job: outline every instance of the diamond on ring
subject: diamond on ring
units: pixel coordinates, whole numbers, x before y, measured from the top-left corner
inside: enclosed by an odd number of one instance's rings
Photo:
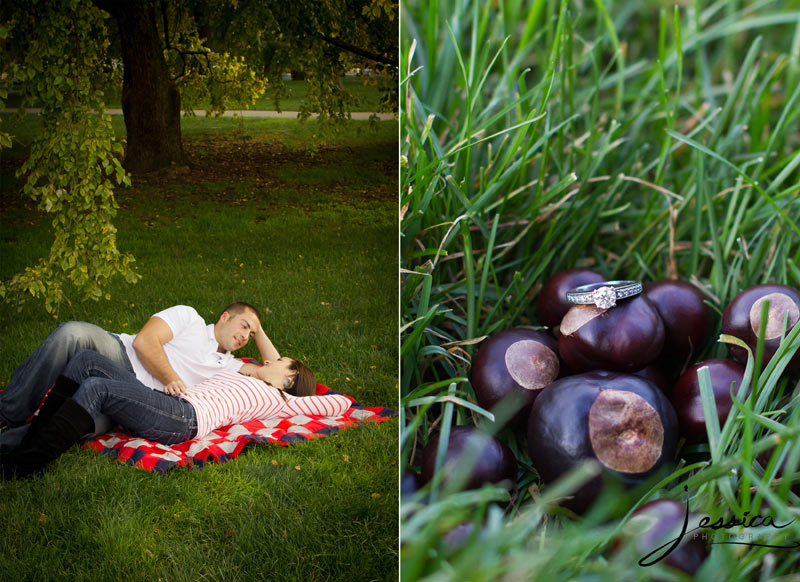
[[[642,284],[636,281],[606,281],[606,282],[583,285],[571,290],[566,293],[566,298],[570,303],[577,304],[592,304],[601,309],[608,309],[617,305],[617,301],[637,295],[642,292]]]
[[[607,309],[616,306],[616,297],[614,289],[612,287],[604,286],[592,291],[592,298],[595,306],[601,309]]]

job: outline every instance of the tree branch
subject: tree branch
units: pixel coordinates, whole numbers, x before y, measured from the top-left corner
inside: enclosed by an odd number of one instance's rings
[[[195,60],[199,62],[198,56],[203,56],[206,61],[206,67],[209,74],[213,75],[213,71],[208,51],[186,51],[178,49],[174,47],[169,47],[169,49],[178,53],[182,59],[183,65],[181,73],[172,78],[173,82],[187,75],[186,74],[187,63],[186,56],[194,56]],[[203,74],[200,68],[200,74]]]
[[[388,65],[394,67],[398,66],[397,62],[385,56],[368,51],[347,43],[338,39],[333,38],[320,33],[318,35],[323,41],[336,47],[366,58],[376,62]]]

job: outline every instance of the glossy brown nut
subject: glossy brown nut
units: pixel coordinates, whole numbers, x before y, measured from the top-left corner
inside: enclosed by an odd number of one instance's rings
[[[732,393],[737,394],[742,381],[745,369],[742,365],[732,360],[722,359],[709,359],[692,366],[678,379],[671,396],[671,402],[678,416],[681,433],[691,442],[707,441],[707,433],[698,377],[698,369],[708,366],[720,427],[724,424],[733,405],[730,393],[731,384],[735,383]]]
[[[686,282],[673,280],[664,280],[647,284],[644,288],[643,295],[648,298],[655,307],[664,324],[665,340],[660,360],[666,369],[674,367],[680,369],[691,361],[696,361],[698,355],[708,340],[711,329],[712,319],[710,309],[705,305],[702,293],[694,286]]]
[[[686,507],[672,499],[661,499],[648,502],[633,512],[624,529],[634,545],[639,558],[644,558],[661,546],[671,542],[680,535],[685,521],[687,520]],[[693,576],[709,555],[708,549],[701,537],[689,534],[684,536],[681,542],[663,559],[662,563]],[[688,520],[687,531],[691,530],[699,521],[690,514]],[[612,547],[612,552],[619,551],[622,541],[616,539]],[[656,556],[663,555],[659,551]]]
[[[641,377],[623,373],[597,371],[562,378],[544,389],[532,406],[528,428],[528,449],[533,464],[544,483],[551,483],[587,459],[597,459],[605,475],[620,480],[628,486],[639,484],[655,473],[675,455],[678,438],[677,419],[669,401],[657,387]],[[603,480],[599,475],[576,491],[564,505],[579,513],[585,511],[601,493]]]
[[[497,439],[471,426],[457,426],[451,428],[443,466],[443,485],[463,468],[468,470],[466,481],[461,487],[462,490],[476,489],[487,483],[497,484],[511,490],[516,486],[517,462],[509,447]],[[440,433],[436,433],[429,441],[422,451],[421,475],[423,482],[427,483],[434,478],[437,451]]]
[[[471,382],[480,406],[488,411],[494,409],[498,403],[506,399],[513,410],[527,409],[535,398],[539,391],[558,377],[560,368],[557,342],[548,334],[523,328],[513,328],[493,335],[482,343],[474,359],[470,373]]]
[[[486,525],[482,523],[480,529],[476,532],[474,522],[466,522],[458,525],[447,531],[443,536],[448,554],[454,553],[466,546],[471,538],[475,537],[479,540],[486,537]]]
[[[669,395],[672,387],[659,367],[653,364],[651,364],[643,368],[632,373],[632,374],[643,378],[649,381],[655,385],[665,394]]]
[[[597,283],[605,281],[605,277],[591,270],[574,268],[557,272],[546,281],[538,295],[536,305],[536,314],[540,324],[553,328],[558,326],[566,313],[573,305],[566,300],[566,293],[576,287],[592,283]]]
[[[782,285],[766,284],[749,288],[738,294],[730,303],[724,313],[722,321],[722,332],[736,337],[748,344],[755,355],[760,321],[761,305],[766,300],[771,301],[767,320],[762,367],[770,361],[779,345],[784,318],[788,313],[788,321],[787,334],[800,320],[800,291],[792,287]],[[729,344],[728,348],[732,356],[742,363],[746,363],[748,353],[743,348]],[[787,370],[794,373],[800,373],[800,351],[789,362]]]
[[[661,318],[652,303],[645,297],[638,296],[620,302],[610,309],[602,309],[592,305],[574,305],[562,320],[559,341],[559,354],[566,365],[576,373],[600,369],[627,372],[636,371],[655,361],[661,352],[664,341],[664,328]]]
[[[401,497],[412,495],[417,492],[420,486],[420,477],[416,472],[410,469],[406,469],[402,475],[400,485]]]

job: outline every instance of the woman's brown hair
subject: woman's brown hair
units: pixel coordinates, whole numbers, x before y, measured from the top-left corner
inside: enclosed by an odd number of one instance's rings
[[[293,377],[292,382],[286,389],[289,394],[300,397],[314,395],[316,392],[316,379],[314,374],[309,368],[299,361],[292,359],[292,363],[289,367],[290,370],[296,370],[297,374]]]

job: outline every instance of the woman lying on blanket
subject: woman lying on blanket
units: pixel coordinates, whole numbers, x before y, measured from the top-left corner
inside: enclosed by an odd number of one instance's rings
[[[37,473],[83,437],[94,433],[96,426],[101,426],[105,417],[122,426],[129,434],[168,445],[203,436],[220,427],[249,420],[309,414],[339,416],[349,408],[351,401],[346,396],[334,395],[298,397],[294,394],[313,394],[317,385],[313,373],[300,362],[286,357],[268,363],[264,380],[233,373],[223,372],[189,389],[177,398],[150,388],[138,381],[133,373],[94,351],[86,350],[75,355],[53,387],[53,393],[74,395],[52,400],[48,397],[24,438],[16,449],[1,456],[2,478],[7,479],[14,475],[19,478]]]

